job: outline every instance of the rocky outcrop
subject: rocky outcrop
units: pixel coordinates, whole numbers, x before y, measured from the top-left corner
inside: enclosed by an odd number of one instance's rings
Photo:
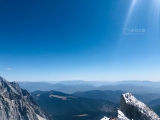
[[[150,108],[146,105],[138,100],[130,93],[125,93],[127,94],[123,94],[121,95],[120,104],[120,109],[129,119],[140,120],[160,120],[159,116],[155,113],[153,112],[151,108]]]
[[[123,113],[123,111],[122,113],[119,109],[117,112],[118,112],[118,116],[116,117],[111,117],[109,118],[105,116],[100,120],[129,120]]]
[[[123,114],[124,113],[119,110],[118,111],[118,116],[116,120],[130,120]]]
[[[44,113],[40,108],[36,102],[29,93],[25,90],[21,89],[17,83],[13,82],[9,82],[4,79],[5,78],[0,77],[0,120],[41,120],[39,119],[47,120],[47,119]]]

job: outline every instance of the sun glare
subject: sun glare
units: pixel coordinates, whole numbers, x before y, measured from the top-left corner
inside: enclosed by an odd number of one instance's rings
[[[132,0],[129,11],[126,18],[124,26],[127,25],[129,20],[131,16],[133,11],[134,11],[135,6],[137,2],[137,0]]]

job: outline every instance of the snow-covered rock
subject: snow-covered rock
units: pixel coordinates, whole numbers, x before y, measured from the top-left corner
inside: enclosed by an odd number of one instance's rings
[[[123,114],[124,113],[119,110],[118,111],[118,115],[117,120],[130,120]]]
[[[118,116],[117,117],[112,119],[105,116],[100,120],[129,120],[119,109],[118,111]]]
[[[45,116],[43,111],[42,111],[38,105],[34,100],[30,94],[25,90],[21,89],[17,83],[13,82],[9,82],[4,79],[5,78],[0,77],[0,120],[46,120],[46,116]]]
[[[120,110],[118,110],[118,117],[117,115],[116,120],[160,120],[159,116],[150,108],[146,105],[140,101],[135,98],[131,93],[125,93],[127,94],[123,94],[121,95],[120,104]],[[100,120],[110,120],[109,118],[105,117]]]
[[[104,116],[101,120],[109,120],[109,118]]]
[[[143,103],[138,100],[130,93],[125,93],[127,94],[123,94],[121,95],[120,104],[120,109],[129,119],[140,120],[160,120],[159,116],[154,112],[153,111],[153,110]]]

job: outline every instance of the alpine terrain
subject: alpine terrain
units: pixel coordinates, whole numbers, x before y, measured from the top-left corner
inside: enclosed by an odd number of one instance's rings
[[[30,94],[25,90],[21,89],[17,83],[13,82],[7,82],[4,78],[0,77],[0,120],[47,120],[47,118],[45,114],[40,108],[36,102],[34,100]]]
[[[118,116],[114,118],[115,117],[109,117],[111,118],[105,117],[100,120],[160,120],[159,116],[150,108],[147,105],[135,98],[133,94],[129,93],[124,93],[126,94],[122,94],[120,100],[120,110],[118,110]]]

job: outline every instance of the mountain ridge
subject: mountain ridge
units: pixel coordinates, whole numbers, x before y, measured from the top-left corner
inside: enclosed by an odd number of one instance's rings
[[[129,119],[140,120],[138,119],[143,120],[160,120],[159,116],[149,107],[134,97],[134,95],[130,93],[124,93],[126,94],[122,94],[120,100],[120,109]]]
[[[86,91],[95,90],[118,90],[125,91],[133,93],[138,93],[136,94],[143,93],[160,93],[160,92],[159,88],[150,86],[148,84],[147,86],[144,84],[139,85],[137,84],[121,84],[123,83],[112,85],[106,85],[104,84],[100,86],[96,86],[89,84],[81,84],[71,85],[67,85],[59,83],[53,84],[41,82],[19,82],[19,86],[20,84],[21,88],[26,89],[30,92],[35,92],[33,91],[39,90],[46,91],[55,90],[63,92],[70,94],[74,93],[78,91],[82,92]]]
[[[14,82],[9,82],[2,77],[0,77],[0,112],[1,120],[34,120],[38,120],[42,119],[46,120],[48,119],[44,112],[45,111],[42,111],[37,103],[27,91],[28,90],[24,90],[19,87],[18,83]]]

